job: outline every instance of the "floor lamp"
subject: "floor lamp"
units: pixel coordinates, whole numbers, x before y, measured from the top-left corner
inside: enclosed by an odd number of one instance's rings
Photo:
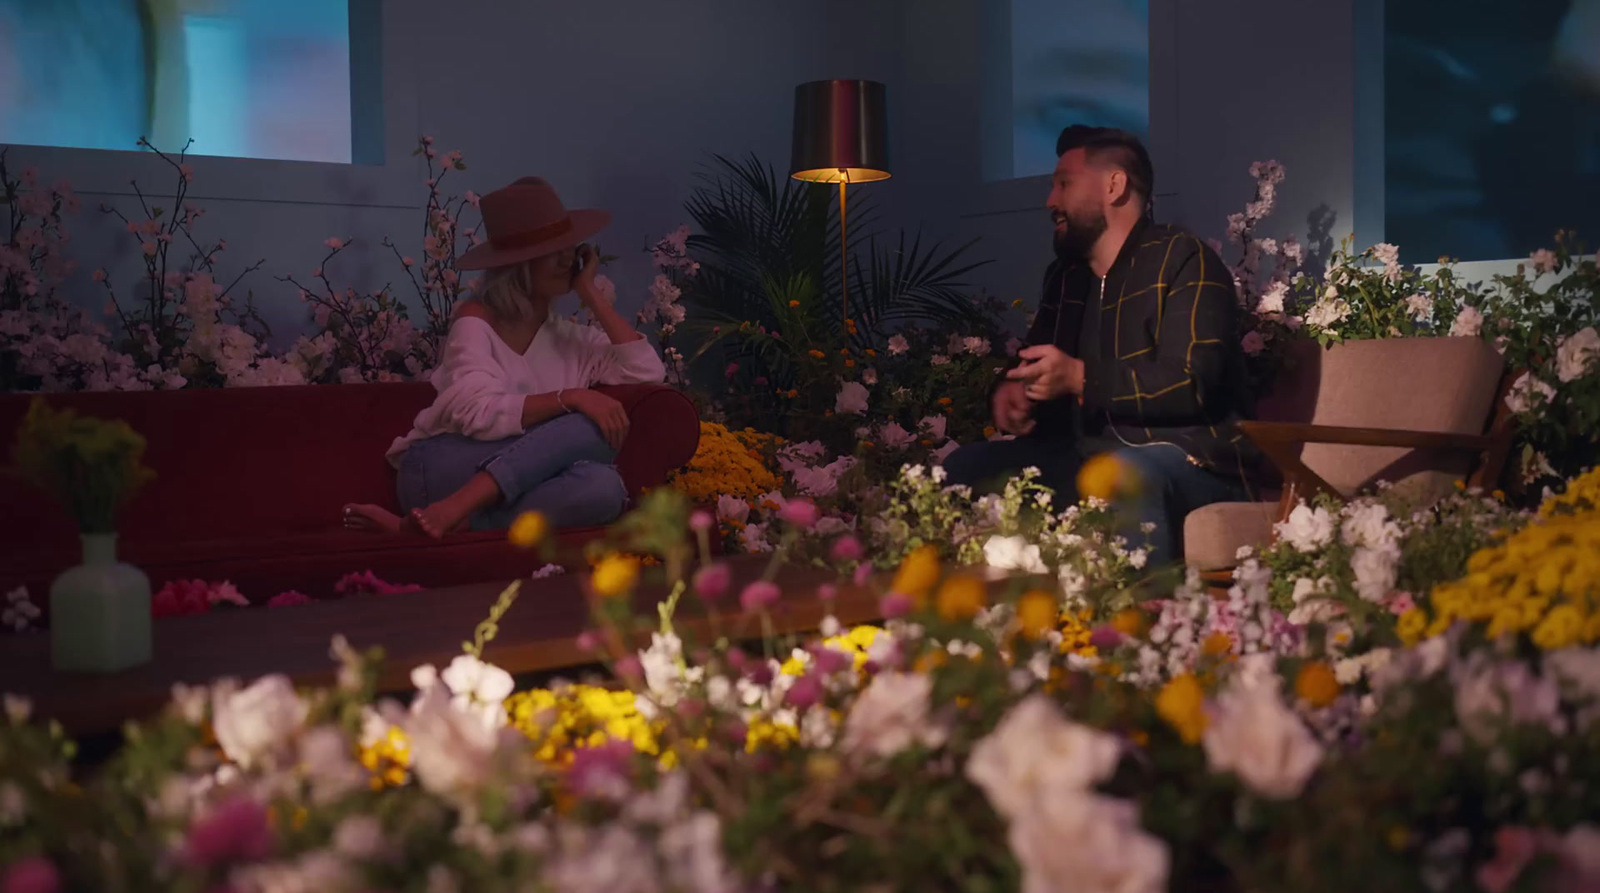
[[[794,122],[790,177],[801,181],[839,184],[841,257],[842,327],[848,316],[848,258],[846,216],[846,185],[889,179],[885,90],[883,83],[859,80],[824,80],[800,84],[795,91]]]

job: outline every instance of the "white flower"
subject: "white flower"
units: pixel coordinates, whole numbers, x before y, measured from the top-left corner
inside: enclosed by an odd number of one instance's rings
[[[1548,384],[1532,376],[1530,372],[1523,372],[1513,383],[1506,396],[1506,406],[1515,413],[1525,413],[1550,403],[1555,395],[1555,389]]]
[[[1025,812],[1035,799],[1052,799],[1087,792],[1096,784],[1110,778],[1120,758],[1122,750],[1116,738],[1089,727],[1066,721],[1049,698],[1035,693],[1012,708],[991,733],[976,745],[966,767],[967,777],[983,788],[990,802],[1002,816],[1013,819]]]
[[[878,375],[875,369],[868,368],[864,370],[861,375],[861,379],[862,383],[869,386],[877,383],[878,379]]]
[[[1293,588],[1292,599],[1295,606],[1291,612],[1288,619],[1291,624],[1304,625],[1315,622],[1328,622],[1343,613],[1337,601],[1323,597],[1332,587],[1332,579],[1325,577],[1315,580],[1303,577],[1296,580]]]
[[[641,712],[654,716],[657,707],[669,708],[677,704],[688,686],[697,683],[704,675],[703,667],[687,668],[683,657],[681,640],[674,634],[653,633],[651,647],[638,653],[644,673],[648,695],[637,698],[637,706]]]
[[[723,859],[721,819],[714,813],[701,809],[687,817],[666,823],[657,842],[657,848],[665,868],[665,875],[672,889],[705,893],[733,893],[742,887]]]
[[[1216,772],[1231,771],[1259,795],[1273,799],[1287,799],[1297,796],[1321,762],[1322,748],[1297,715],[1282,702],[1274,683],[1243,684],[1234,681],[1219,697],[1202,741],[1210,768]]]
[[[767,538],[767,525],[763,523],[751,523],[740,530],[740,543],[745,552],[752,553],[771,552],[774,548]]]
[[[948,418],[942,415],[923,417],[918,424],[918,429],[935,442],[945,440],[947,435]]]
[[[906,338],[902,335],[897,334],[889,338],[887,345],[890,354],[895,355],[906,353],[909,349],[909,344]]]
[[[1431,317],[1433,306],[1432,298],[1425,294],[1419,293],[1408,296],[1405,300],[1405,305],[1408,313],[1415,321],[1425,321]]]
[[[300,699],[288,677],[276,674],[263,677],[248,687],[236,691],[220,686],[213,691],[213,724],[218,742],[229,759],[248,769],[256,762],[280,749],[298,732],[308,712],[308,706]]]
[[[882,426],[879,432],[879,439],[883,446],[890,449],[903,449],[915,442],[915,436],[896,422],[890,421]]]
[[[914,745],[935,748],[943,745],[948,732],[930,717],[931,680],[927,675],[892,671],[876,675],[851,707],[845,721],[841,746],[846,753],[855,756],[891,757]]]
[[[306,852],[293,861],[269,862],[245,866],[235,870],[230,877],[230,887],[243,893],[339,893],[358,889],[359,878],[341,856],[328,850]]]
[[[1341,533],[1345,541],[1352,545],[1380,549],[1390,549],[1396,547],[1400,532],[1398,525],[1391,519],[1386,508],[1376,501],[1369,501],[1347,508],[1344,513],[1345,517],[1341,525]]]
[[[28,630],[37,618],[41,616],[42,610],[32,601],[27,587],[23,586],[5,593],[5,607],[0,612],[0,623],[18,632]]]
[[[1530,262],[1536,274],[1542,274],[1550,272],[1556,268],[1557,258],[1554,252],[1548,249],[1540,249],[1533,252],[1530,256]]]
[[[437,794],[449,796],[470,794],[482,786],[488,778],[491,760],[495,752],[497,733],[476,714],[462,711],[454,705],[447,687],[435,685],[422,690],[401,726],[407,737],[413,766],[423,787]]]
[[[1453,670],[1456,686],[1455,709],[1462,728],[1472,738],[1483,743],[1491,742],[1505,724],[1553,725],[1559,721],[1560,697],[1558,685],[1549,677],[1540,677],[1521,661],[1497,661],[1480,652]]]
[[[1460,311],[1452,324],[1449,335],[1459,337],[1475,337],[1480,335],[1484,318],[1482,313],[1475,308],[1467,306]]]
[[[1591,325],[1565,338],[1559,343],[1556,354],[1557,378],[1564,383],[1569,382],[1586,374],[1593,360],[1600,351],[1600,333]]]
[[[836,399],[835,412],[842,414],[863,414],[866,410],[868,402],[868,392],[865,386],[857,382],[847,382],[842,387]]]
[[[1323,329],[1329,329],[1349,316],[1353,309],[1344,299],[1336,297],[1337,291],[1330,285],[1324,297],[1318,299],[1306,313],[1305,322]]]
[[[347,794],[365,787],[368,780],[367,772],[353,760],[350,745],[338,729],[331,726],[318,726],[302,735],[299,742],[300,762],[312,790],[313,799],[320,804],[332,803]]]
[[[716,513],[719,520],[726,521],[730,520],[742,523],[747,519],[750,511],[750,505],[746,500],[724,494],[718,497],[716,508]]]
[[[1026,813],[1012,820],[1007,839],[1023,871],[1022,893],[1065,893],[1072,890],[1088,893],[1162,893],[1167,887],[1170,858],[1165,843],[1139,827],[1137,804],[1098,795],[1081,794],[1050,799],[1039,798]]]
[[[1047,573],[1048,569],[1042,559],[1040,547],[1036,544],[1030,544],[1023,536],[992,536],[984,543],[983,550],[985,562],[991,567],[1000,570],[1037,574]]]
[[[1397,579],[1400,554],[1398,548],[1377,548],[1357,547],[1351,558],[1357,592],[1362,599],[1369,602],[1380,603],[1394,590]]]
[[[978,356],[982,356],[987,354],[991,351],[991,346],[988,340],[977,336],[970,336],[962,339],[962,346],[965,352]]]
[[[497,728],[507,723],[503,703],[514,688],[514,682],[508,671],[469,655],[463,654],[455,657],[439,677],[450,690],[457,708],[478,713],[489,728]]]
[[[946,365],[950,363],[950,356],[943,354],[935,354],[930,359],[930,365],[937,366]]]
[[[1302,502],[1291,513],[1287,521],[1275,524],[1275,531],[1278,537],[1303,553],[1313,552],[1331,542],[1334,532],[1334,522],[1331,514],[1323,507],[1313,508]]]

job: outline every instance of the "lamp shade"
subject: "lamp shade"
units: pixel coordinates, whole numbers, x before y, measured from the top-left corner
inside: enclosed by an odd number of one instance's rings
[[[795,179],[816,182],[867,182],[889,178],[885,86],[880,82],[857,80],[823,80],[798,85],[795,95],[793,143],[790,174]]]

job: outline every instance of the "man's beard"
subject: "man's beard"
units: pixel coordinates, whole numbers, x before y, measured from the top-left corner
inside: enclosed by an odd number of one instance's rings
[[[1054,236],[1054,248],[1058,257],[1070,259],[1085,259],[1091,249],[1108,227],[1108,221],[1103,211],[1099,209],[1086,212],[1074,213],[1070,212],[1066,213],[1067,226],[1064,231],[1057,231]]]

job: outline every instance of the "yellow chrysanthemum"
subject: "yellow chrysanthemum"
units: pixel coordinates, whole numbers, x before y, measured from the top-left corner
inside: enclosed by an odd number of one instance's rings
[[[1016,615],[1022,635],[1031,640],[1041,639],[1054,627],[1058,614],[1058,604],[1054,594],[1043,590],[1033,590],[1023,595],[1016,604]]]
[[[1204,733],[1208,720],[1205,710],[1205,697],[1203,688],[1194,676],[1188,673],[1170,679],[1157,696],[1155,704],[1159,716],[1175,729],[1186,743],[1193,744],[1199,742]]]
[[[984,608],[987,598],[985,583],[977,577],[969,574],[959,574],[950,577],[940,586],[935,602],[935,608],[940,617],[948,621],[961,622],[972,620]]]
[[[776,436],[751,430],[733,431],[717,423],[702,421],[700,425],[701,437],[695,454],[688,466],[673,473],[667,483],[696,502],[710,502],[723,495],[749,500],[780,488],[782,482],[764,458],[782,442]]]
[[[595,568],[591,577],[591,584],[596,594],[605,597],[620,597],[632,591],[638,580],[640,569],[640,563],[638,559],[628,555],[614,554],[604,557]]]
[[[544,515],[536,511],[529,511],[521,514],[515,519],[508,531],[508,539],[511,544],[519,548],[531,548],[543,540],[548,533],[549,525]]]
[[[361,746],[358,756],[359,763],[369,772],[369,783],[373,790],[404,785],[409,779],[410,756],[408,739],[398,726],[389,726],[382,735],[372,742]]]
[[[1303,665],[1297,674],[1295,682],[1295,692],[1298,697],[1314,707],[1326,707],[1336,699],[1340,692],[1340,686],[1332,669],[1324,661],[1312,661]]]
[[[941,565],[937,546],[925,545],[912,550],[902,561],[891,586],[891,591],[910,596],[920,602],[924,601],[938,581],[941,573]]]

